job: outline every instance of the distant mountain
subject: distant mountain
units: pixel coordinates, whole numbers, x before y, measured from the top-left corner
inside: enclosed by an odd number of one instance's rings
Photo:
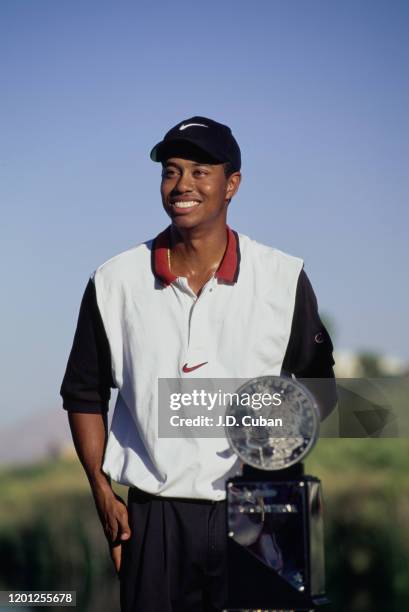
[[[31,415],[8,427],[0,429],[0,465],[19,464],[28,463],[52,456],[58,456],[70,450],[73,446],[66,412],[60,408]]]

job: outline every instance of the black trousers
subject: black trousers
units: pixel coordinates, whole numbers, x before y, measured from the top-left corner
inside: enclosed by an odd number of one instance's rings
[[[121,612],[218,612],[223,609],[227,592],[226,569],[226,501],[216,502],[157,497],[130,487],[128,497],[128,512],[132,536],[122,547],[122,558],[120,574],[120,590]]]

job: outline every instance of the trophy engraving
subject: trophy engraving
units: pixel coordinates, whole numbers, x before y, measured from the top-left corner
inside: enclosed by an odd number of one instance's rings
[[[281,377],[265,376],[248,381],[237,390],[239,400],[229,406],[226,412],[226,416],[233,416],[239,427],[226,427],[226,435],[232,448],[245,463],[259,469],[268,470],[276,470],[286,468],[302,460],[310,451],[318,438],[319,426],[319,414],[317,404],[311,393],[297,381]],[[255,396],[254,394],[280,398],[281,404],[263,405],[257,410],[239,401],[241,397]],[[243,417],[249,417],[246,421]]]

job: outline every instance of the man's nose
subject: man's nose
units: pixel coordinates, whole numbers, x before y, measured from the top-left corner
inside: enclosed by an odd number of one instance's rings
[[[184,171],[186,172],[181,173],[175,186],[173,190],[179,193],[181,193],[188,192],[193,190],[193,186],[192,183],[193,183],[191,175],[188,171]]]

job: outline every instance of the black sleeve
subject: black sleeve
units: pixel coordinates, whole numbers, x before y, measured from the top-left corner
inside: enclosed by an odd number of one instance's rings
[[[108,341],[97,303],[94,281],[90,279],[85,290],[82,300],[75,334],[60,392],[63,399],[63,408],[72,412],[99,413],[107,412],[110,395],[110,388],[115,386],[112,379],[110,350]]]
[[[332,356],[333,346],[328,333],[319,316],[317,301],[310,282],[303,269],[300,273],[297,286],[295,304],[290,337],[282,367],[285,374],[293,374],[298,378],[334,378],[333,368],[334,361]]]

